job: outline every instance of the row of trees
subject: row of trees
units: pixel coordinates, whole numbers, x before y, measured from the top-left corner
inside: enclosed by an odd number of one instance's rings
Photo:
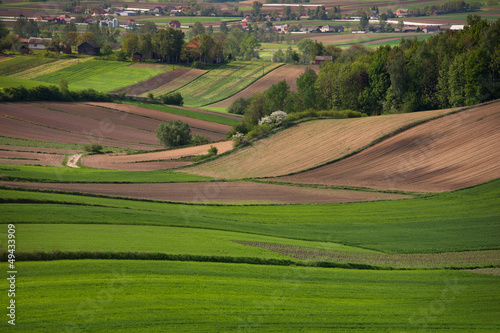
[[[245,121],[234,130],[245,133],[251,130],[261,118],[277,110],[282,110],[290,114],[318,110],[353,110],[373,115],[396,112],[406,112],[464,106],[500,98],[500,19],[494,23],[489,23],[478,16],[472,15],[468,17],[468,24],[464,30],[437,34],[426,41],[418,41],[414,39],[404,39],[398,47],[385,46],[371,52],[362,46],[353,46],[346,50],[335,49],[334,61],[326,63],[318,73],[308,68],[297,80],[297,92],[290,91],[288,84],[283,80],[263,93],[257,93],[249,99],[238,99],[228,111],[245,115]]]

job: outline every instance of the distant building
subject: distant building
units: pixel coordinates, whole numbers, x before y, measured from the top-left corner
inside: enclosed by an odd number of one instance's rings
[[[27,54],[31,53],[30,52],[29,48],[24,45],[21,45],[19,49],[21,55]]]
[[[316,56],[315,59],[315,65],[318,65],[322,63],[323,62],[327,61],[331,61],[333,60],[333,56]]]
[[[72,49],[70,45],[65,45],[62,51],[62,53],[67,54],[72,54]]]
[[[441,29],[437,26],[424,26],[422,30],[422,32],[426,33],[430,33],[439,32],[440,30]]]
[[[344,32],[344,27],[342,26],[336,26],[326,25],[320,28],[321,33],[322,32]]]
[[[41,38],[31,37],[28,42],[28,45],[29,49],[37,49],[42,50],[46,49],[46,44],[49,44],[52,40],[52,38]]]
[[[78,54],[91,55],[98,55],[100,52],[100,46],[94,42],[90,41],[91,42],[83,42],[82,44],[78,45]]]
[[[408,10],[409,9],[398,9],[395,13],[396,16],[399,17],[407,17],[409,15]]]
[[[132,60],[136,62],[138,62],[142,61],[142,54],[138,52],[137,52],[133,54],[133,58]]]
[[[173,20],[169,22],[168,25],[169,27],[174,28],[179,28],[181,27],[181,23],[177,20]]]
[[[464,29],[464,25],[452,25],[450,28],[450,30],[462,30]]]

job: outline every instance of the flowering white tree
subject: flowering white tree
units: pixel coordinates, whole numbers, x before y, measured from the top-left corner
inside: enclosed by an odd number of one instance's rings
[[[261,118],[258,123],[260,125],[268,125],[272,127],[276,127],[282,124],[283,122],[287,117],[287,113],[282,111],[275,111],[268,116]]]

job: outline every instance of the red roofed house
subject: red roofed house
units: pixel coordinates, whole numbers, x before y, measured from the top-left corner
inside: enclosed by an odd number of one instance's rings
[[[169,27],[174,28],[179,28],[181,27],[181,23],[177,20],[172,20],[168,25]]]

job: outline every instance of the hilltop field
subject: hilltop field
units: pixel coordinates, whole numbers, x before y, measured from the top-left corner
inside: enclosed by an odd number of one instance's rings
[[[52,55],[44,50],[21,56],[17,52],[0,56],[0,268],[16,280],[0,279],[0,305],[5,307],[0,332],[11,330],[12,309],[6,309],[15,300],[15,330],[19,332],[421,332],[500,332],[500,96],[497,87],[499,46],[494,42],[500,26],[477,20],[475,29],[450,34],[392,33],[352,34],[359,23],[346,22],[347,33],[283,34],[283,40],[266,42],[238,54],[250,35],[227,32],[224,63],[169,63],[168,58],[138,62],[106,56]],[[174,3],[201,12],[213,7],[228,15],[199,18],[204,28],[219,31],[223,26],[238,23],[255,8],[253,0],[236,3]],[[37,8],[56,15],[69,3],[2,1],[0,15],[38,14]],[[179,145],[160,143],[156,133],[160,124],[178,120],[188,125],[192,139]],[[396,9],[386,1],[327,1],[323,5],[331,11],[339,5],[343,13],[353,14],[367,8]],[[465,23],[464,13],[418,17],[419,22]],[[164,28],[168,15],[142,14],[134,17],[139,25],[149,22]],[[308,53],[323,48],[332,54],[332,61],[318,65]],[[396,4],[410,9],[434,5],[436,1],[410,1]],[[261,14],[285,11],[284,4],[263,4]],[[171,5],[158,2],[126,2],[129,8]],[[172,105],[164,103],[168,93],[180,93],[184,102]],[[280,49],[296,60],[269,61]],[[195,16],[177,16],[186,33]],[[487,21],[495,21],[499,5],[493,3]],[[332,20],[312,19],[309,26],[331,24]],[[247,105],[236,113],[235,100]],[[304,50],[299,42],[314,37]],[[245,56],[260,51],[259,59]],[[81,1],[84,9],[96,3]],[[279,24],[303,22],[290,19]],[[87,29],[79,24],[78,35]]]

